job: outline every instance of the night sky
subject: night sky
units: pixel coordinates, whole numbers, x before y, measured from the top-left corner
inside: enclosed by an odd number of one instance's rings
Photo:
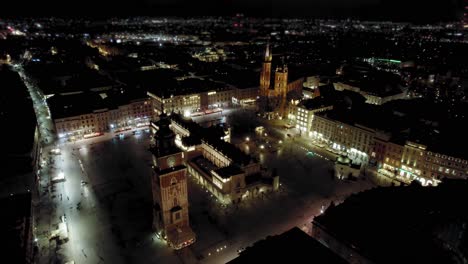
[[[38,0],[34,1],[26,0],[15,0],[0,4],[0,16],[46,16],[50,15],[59,16],[99,17],[145,15],[156,16],[195,16],[218,15],[232,15],[239,12],[243,13],[247,16],[274,17],[293,17],[330,18],[344,18],[348,17],[373,20],[394,20],[418,22],[433,22],[441,20],[456,20],[461,14],[463,0],[125,0]]]

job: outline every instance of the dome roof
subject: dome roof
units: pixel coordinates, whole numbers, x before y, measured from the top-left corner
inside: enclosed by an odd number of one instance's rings
[[[351,164],[351,159],[346,156],[342,155],[337,158],[337,162],[341,163],[342,164]]]

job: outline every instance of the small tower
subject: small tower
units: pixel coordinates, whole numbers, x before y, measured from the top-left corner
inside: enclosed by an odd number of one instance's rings
[[[154,165],[152,180],[153,204],[153,227],[158,234],[166,239],[169,246],[175,249],[180,249],[189,245],[195,242],[195,234],[192,230],[189,223],[188,200],[186,167],[183,163],[183,152],[175,144],[175,134],[170,128],[170,121],[163,110],[160,119],[157,123],[158,130],[155,134],[154,139],[155,144],[151,149]]]
[[[263,96],[268,96],[268,93],[270,88],[271,72],[271,68],[272,56],[269,43],[268,43],[266,47],[266,49],[262,66],[262,71],[260,75],[260,95]]]

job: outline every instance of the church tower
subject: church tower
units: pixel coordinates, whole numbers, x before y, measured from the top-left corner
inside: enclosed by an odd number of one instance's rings
[[[163,111],[157,124],[158,129],[154,137],[155,145],[151,148],[154,163],[152,181],[153,203],[153,227],[159,235],[163,237],[167,241],[169,246],[177,250],[187,246],[195,242],[195,234],[192,230],[189,223],[188,200],[186,168],[183,162],[183,151],[178,148],[175,144],[175,133],[169,128],[170,120]]]
[[[275,72],[274,85],[274,94],[277,98],[278,96],[280,106],[278,111],[280,116],[284,116],[286,110],[287,102],[286,103],[288,88],[288,70],[287,65],[283,63],[283,65],[278,67],[277,68]]]
[[[260,76],[260,95],[263,96],[268,96],[269,94],[271,75],[271,70],[272,56],[269,43],[268,45],[267,43],[264,59],[262,66],[262,70]]]

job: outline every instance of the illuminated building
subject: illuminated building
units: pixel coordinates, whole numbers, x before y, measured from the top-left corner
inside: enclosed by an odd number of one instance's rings
[[[333,109],[333,104],[327,100],[321,97],[316,97],[313,99],[309,99],[301,101],[298,105],[294,106],[294,114],[290,114],[290,119],[295,120],[296,128],[300,129],[300,132],[310,136],[312,122],[315,113]]]
[[[136,96],[132,98],[129,94],[123,93],[101,92],[103,93],[83,93],[72,95],[57,95],[48,99],[48,103],[51,110],[51,115],[55,124],[56,132],[59,138],[80,139],[87,135],[99,133],[114,132],[148,126],[154,114],[151,102],[148,98]]]
[[[251,157],[243,153],[233,145],[220,140],[208,139],[210,140],[202,140],[201,144],[191,152],[187,153],[189,173],[196,178],[198,182],[204,186],[223,204],[238,203],[245,199],[260,196],[262,193],[278,189],[279,183],[279,177],[268,174],[262,171],[259,163]]]
[[[154,145],[151,149],[154,161],[152,183],[153,203],[153,226],[158,235],[166,240],[169,246],[177,250],[190,245],[195,242],[195,234],[190,227],[189,218],[189,209],[187,185],[187,169],[184,163],[184,152],[175,145],[175,134],[169,127],[171,122],[164,112],[157,123],[158,129],[154,137]]]
[[[407,141],[400,145],[389,141],[386,144],[386,151],[383,159],[379,161],[381,165],[379,172],[391,177],[393,177],[403,182],[408,183],[414,180],[418,180],[423,185],[437,185],[442,178],[466,179],[468,175],[468,161],[462,158],[458,158],[448,155],[434,152],[428,150],[428,146],[415,142]]]
[[[185,159],[188,172],[218,200],[224,204],[238,203],[245,199],[261,196],[265,192],[274,191],[278,190],[279,184],[279,177],[266,170],[261,168],[260,163],[252,157],[246,154],[229,142],[229,130],[220,130],[215,127],[203,128],[191,120],[184,119],[179,115],[174,113],[170,115],[171,121],[171,128],[176,135],[175,141],[178,146],[185,151]],[[155,130],[158,130],[157,124],[154,124]]]
[[[353,125],[348,124],[329,117],[324,111],[325,114],[315,114],[311,127],[311,137],[318,142],[327,146],[330,151],[340,154],[347,153],[351,159],[357,163],[363,163],[365,164],[369,161],[368,156],[374,144],[374,135],[375,131],[372,129],[359,124]]]
[[[390,141],[390,135],[386,135],[382,133],[376,133],[373,152],[371,154],[371,160],[375,161],[378,168],[382,168],[378,171],[388,176],[393,177],[397,174],[399,169],[401,166],[401,159],[404,148],[404,142],[396,142]]]
[[[243,104],[256,99],[259,89],[255,87],[242,89],[210,81],[191,78],[186,78],[170,83],[174,86],[168,87],[170,84],[159,89],[148,90],[148,94],[153,101],[156,113],[160,113],[163,107],[169,113],[174,112],[189,115],[209,109],[221,109],[229,106],[233,104]]]
[[[378,173],[404,183],[409,183],[417,179],[423,186],[436,185],[444,178],[466,179],[468,175],[468,160],[462,147],[457,146],[454,131],[449,129],[443,133],[424,123],[420,124],[414,122],[412,109],[418,105],[418,101],[409,101],[405,100],[388,105],[380,106],[365,105],[351,109],[345,108],[335,108],[314,114],[312,121],[309,135],[315,144],[337,154],[346,155],[357,164],[376,166]],[[370,118],[366,113],[374,112],[376,118]]]
[[[272,108],[271,111],[281,118],[286,116],[288,112],[289,102],[287,101],[287,97],[290,92],[297,92],[298,94],[302,94],[302,87],[305,79],[302,77],[292,81],[289,81],[288,76],[288,66],[284,63],[277,66],[273,75],[271,71],[272,65],[272,54],[269,45],[267,45],[263,63],[262,64],[262,70],[260,74],[260,96],[266,99],[268,105]]]

